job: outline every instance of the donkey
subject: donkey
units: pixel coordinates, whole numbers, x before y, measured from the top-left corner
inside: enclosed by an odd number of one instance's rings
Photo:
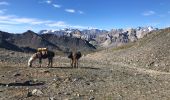
[[[70,54],[68,56],[69,59],[71,59],[71,67],[76,68],[78,68],[78,61],[82,55],[81,56],[81,52],[77,51],[79,52],[70,52]]]
[[[38,52],[33,54],[30,58],[28,62],[28,66],[31,67],[32,67],[33,60],[34,61],[37,59],[39,59],[40,68],[41,67],[42,61],[42,59],[47,59],[48,57],[48,63],[47,67],[50,67],[48,66],[52,67],[53,63],[53,58],[55,55],[55,53],[51,51],[38,51]]]

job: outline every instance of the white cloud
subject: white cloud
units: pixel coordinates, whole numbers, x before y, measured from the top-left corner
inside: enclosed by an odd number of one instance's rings
[[[13,20],[11,19],[17,16],[12,15],[0,15],[0,19],[1,21],[4,20]]]
[[[13,21],[4,20],[0,20],[0,24],[13,25],[20,24]]]
[[[53,4],[53,7],[57,8],[61,8],[61,5],[55,4]]]
[[[87,29],[88,27],[88,26],[74,25],[67,24],[66,22],[62,21],[57,21],[59,22],[54,22],[47,24],[46,25],[50,27],[54,27],[65,28],[70,28],[83,29]]]
[[[65,21],[59,21],[45,20],[34,18],[21,17],[14,15],[0,15],[0,26],[1,26],[0,28],[5,31],[16,32],[21,32],[22,29],[22,31],[26,30],[24,31],[28,30],[28,27],[33,28],[34,28],[33,32],[34,30],[38,31],[41,30],[45,28],[51,29],[51,28],[55,29],[60,28],[72,28],[85,29],[89,27],[78,25],[67,24]],[[6,26],[11,26],[9,27],[4,27]],[[20,30],[17,30],[18,29]]]
[[[66,28],[70,28],[83,29],[87,29],[89,27],[85,26],[78,25],[74,25],[66,24],[68,23],[61,21],[59,21],[57,22],[52,23],[46,25],[50,27],[55,27]]]
[[[65,9],[65,11],[71,13],[75,13],[75,10],[73,9]]]
[[[0,27],[6,27],[11,25],[1,25],[0,23]]]
[[[0,1],[0,5],[9,5],[9,3],[4,1],[2,1],[1,3]]]
[[[21,24],[23,23],[35,25],[40,24],[47,23],[45,21],[37,20],[39,19],[27,18],[15,18],[12,20],[18,23],[22,23]]]
[[[86,29],[90,27],[85,26],[75,25],[71,25],[68,27],[72,28],[81,29]]]
[[[0,9],[0,14],[4,14],[6,10],[7,9],[2,9],[1,11]]]
[[[52,27],[68,27],[68,25],[63,21],[57,21],[59,22],[54,22],[46,24],[47,26]]]
[[[84,12],[80,10],[77,12],[80,14],[84,14]]]
[[[30,24],[35,21],[37,21],[35,19],[25,18],[14,18],[13,21],[15,21],[19,23],[30,23]]]
[[[150,11],[146,11],[143,13],[141,14],[144,16],[150,16],[156,14],[156,12],[151,10]]]
[[[51,0],[47,0],[45,1],[47,4],[51,4],[53,2]]]
[[[70,9],[65,9],[66,12],[71,13],[75,13],[84,14],[84,12],[80,10]]]
[[[27,18],[19,17],[12,15],[0,15],[0,23],[7,24],[30,24],[34,25],[43,24],[51,22],[52,21],[38,20],[40,19],[31,18]]]

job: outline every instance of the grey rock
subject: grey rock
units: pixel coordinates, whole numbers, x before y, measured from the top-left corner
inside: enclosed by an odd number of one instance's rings
[[[39,96],[43,95],[43,92],[41,90],[35,89],[31,92],[32,95]]]

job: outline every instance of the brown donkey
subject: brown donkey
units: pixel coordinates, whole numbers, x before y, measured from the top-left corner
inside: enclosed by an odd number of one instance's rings
[[[52,67],[53,63],[53,58],[55,55],[55,53],[51,51],[45,50],[47,51],[38,51],[38,52],[33,54],[30,58],[28,62],[28,66],[31,67],[32,67],[33,60],[34,61],[37,59],[39,59],[40,68],[41,67],[42,61],[42,59],[47,59],[48,57],[48,63],[47,67],[50,67],[48,66]]]
[[[82,55],[81,56],[81,52],[70,52],[70,55],[69,53],[68,58],[72,59],[71,60],[71,67],[76,68],[78,68],[78,61]]]

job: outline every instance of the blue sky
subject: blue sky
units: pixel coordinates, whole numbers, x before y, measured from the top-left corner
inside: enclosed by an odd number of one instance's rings
[[[170,0],[0,0],[0,30],[10,32],[23,32],[28,30],[32,30],[37,32],[43,29],[53,29],[53,30],[65,28],[77,28],[82,29],[93,28],[104,29],[108,30],[118,28],[128,28],[132,27],[135,28],[139,26],[152,26],[162,28],[170,26]]]

